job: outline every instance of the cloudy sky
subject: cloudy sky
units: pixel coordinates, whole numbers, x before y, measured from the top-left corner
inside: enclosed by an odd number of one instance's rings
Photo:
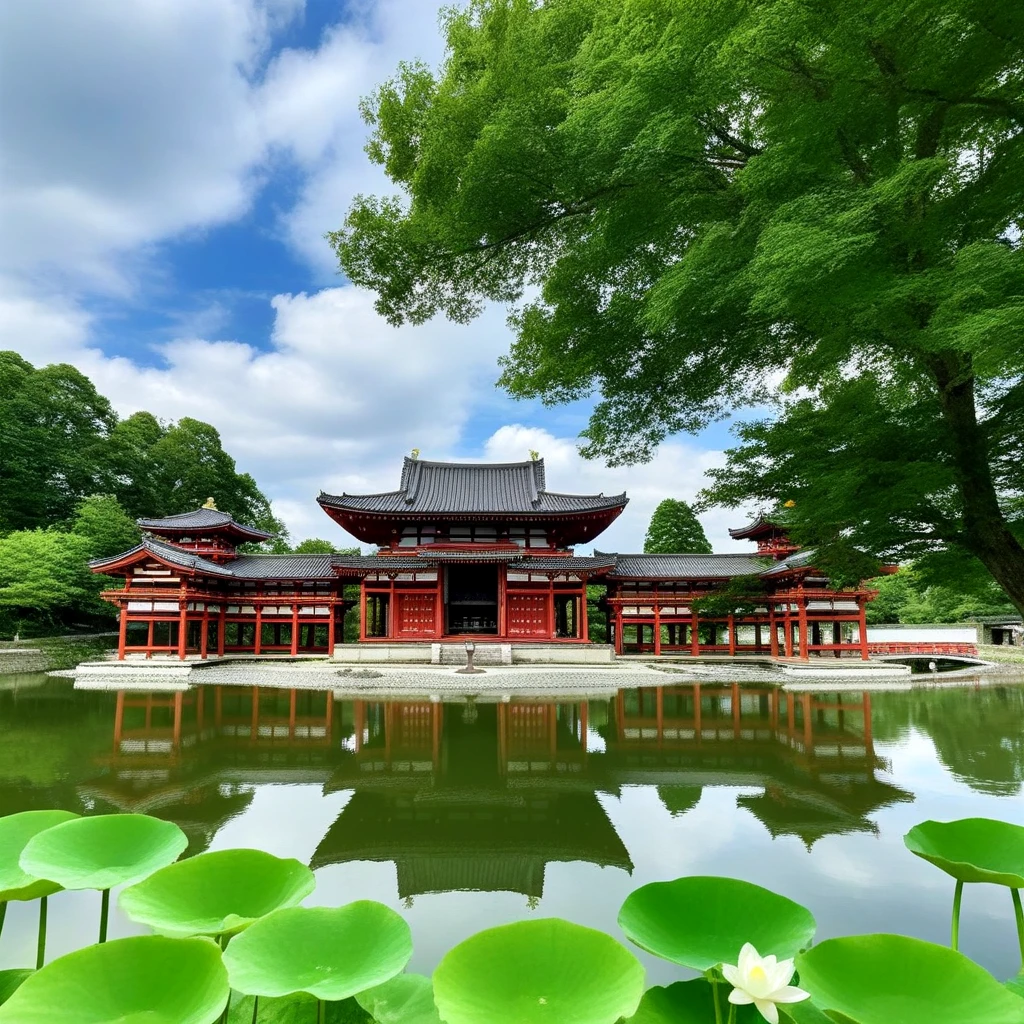
[[[707,467],[721,462],[728,426],[668,442],[651,465],[615,470],[579,458],[575,440],[589,413],[584,404],[556,410],[510,400],[494,387],[497,357],[510,345],[504,309],[491,309],[469,327],[438,320],[420,327],[391,328],[373,311],[373,297],[345,282],[322,235],[340,226],[355,193],[390,191],[388,182],[362,151],[366,132],[356,104],[402,60],[441,60],[436,0],[33,0],[0,5],[0,343],[36,363],[70,361],[89,375],[123,415],[144,408],[165,419],[194,416],[214,423],[240,468],[253,474],[296,539],[315,535],[345,540],[313,501],[318,491],[375,491],[395,488],[402,455],[416,446],[424,458],[517,461],[536,448],[547,460],[549,487],[566,491],[629,491],[632,503],[597,545],[610,550],[639,550],[652,508],[664,496],[692,499]],[[715,548],[734,548],[725,531],[745,516],[724,510],[702,517]]]

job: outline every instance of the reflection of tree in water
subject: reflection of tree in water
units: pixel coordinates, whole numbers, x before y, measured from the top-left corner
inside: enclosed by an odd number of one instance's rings
[[[978,792],[996,795],[1014,795],[1021,791],[1024,780],[1024,686],[1009,685],[978,688],[958,688],[875,694],[873,718],[876,740],[898,742],[912,728],[932,738],[940,762],[957,778]]]
[[[662,785],[657,787],[658,796],[665,807],[673,817],[680,817],[696,806],[702,796],[703,788],[699,786],[676,786]]]

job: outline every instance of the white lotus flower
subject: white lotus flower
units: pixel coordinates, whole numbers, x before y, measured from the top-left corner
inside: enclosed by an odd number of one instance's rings
[[[794,973],[794,959],[779,961],[773,954],[762,958],[752,944],[747,943],[741,948],[737,966],[723,964],[721,969],[725,978],[733,987],[728,997],[729,1002],[738,1005],[753,1004],[763,1017],[772,1024],[779,1023],[778,1003],[794,1003],[809,998],[809,993],[788,984]]]

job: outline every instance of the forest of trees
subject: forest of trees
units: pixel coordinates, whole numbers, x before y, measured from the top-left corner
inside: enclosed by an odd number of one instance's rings
[[[66,363],[37,368],[13,352],[0,352],[0,637],[100,625],[113,621],[113,609],[98,599],[98,592],[112,581],[89,572],[86,561],[133,547],[141,536],[134,519],[178,513],[200,505],[210,496],[235,518],[276,534],[277,539],[267,550],[287,550],[287,533],[250,474],[238,472],[233,458],[223,448],[216,428],[191,417],[167,423],[144,411],[121,419],[85,375]]]

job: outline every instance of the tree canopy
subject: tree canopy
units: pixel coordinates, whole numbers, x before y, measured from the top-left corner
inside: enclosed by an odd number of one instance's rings
[[[108,402],[79,370],[65,364],[36,368],[13,352],[0,352],[0,534],[25,528],[70,527],[82,500],[98,494],[113,496],[129,518],[157,517],[194,509],[212,495],[220,508],[241,521],[278,534],[284,527],[272,514],[270,503],[249,474],[237,472],[235,461],[223,448],[220,435],[212,425],[186,416],[177,422],[162,423],[149,412],[138,412],[120,420]]]
[[[709,553],[713,550],[702,527],[689,505],[680,500],[668,498],[661,501],[653,513],[644,542],[644,552],[661,554],[682,553]]]
[[[514,395],[552,402],[599,396],[585,437],[585,453],[619,463],[646,459],[667,433],[695,429],[744,406],[769,406],[769,417],[741,429],[741,444],[706,498],[722,503],[794,499],[794,537],[827,553],[861,545],[888,559],[952,549],[977,559],[1024,609],[1024,551],[1016,535],[1022,512],[1024,257],[1019,233],[1024,201],[1024,6],[967,0],[706,2],[689,0],[475,0],[446,15],[447,56],[439,72],[405,64],[363,104],[372,132],[367,151],[400,189],[398,196],[357,197],[343,228],[329,235],[346,274],[378,294],[378,309],[393,321],[422,321],[438,312],[465,322],[488,300],[514,304],[515,341],[501,380]]]

